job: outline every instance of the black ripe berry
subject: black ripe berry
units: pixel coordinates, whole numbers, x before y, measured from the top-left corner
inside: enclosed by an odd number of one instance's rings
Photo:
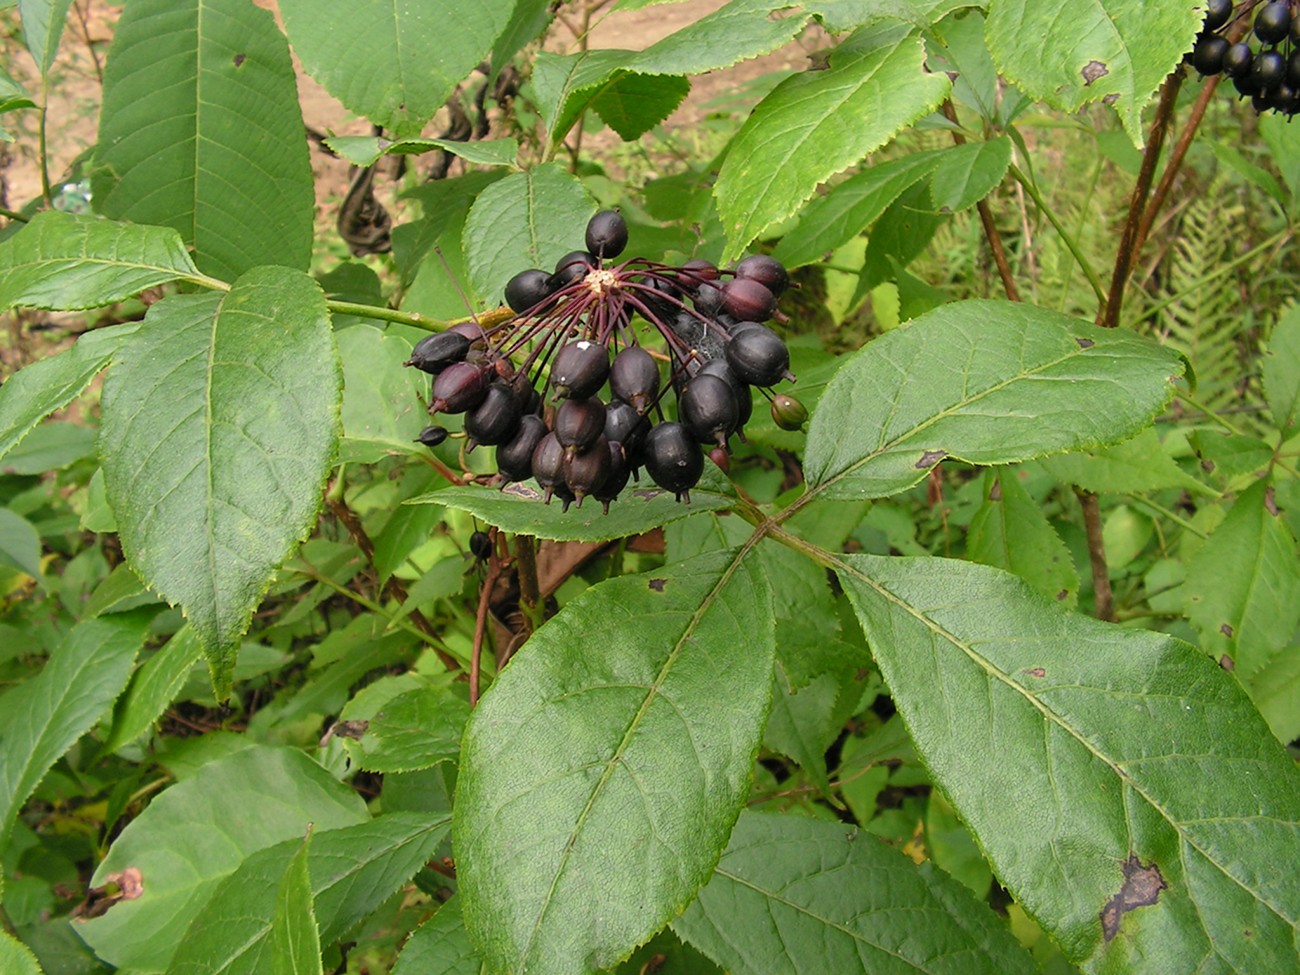
[[[1286,61],[1282,54],[1276,51],[1262,51],[1254,59],[1251,71],[1251,77],[1259,92],[1266,92],[1278,86],[1285,80],[1287,72]]]
[[[614,357],[609,372],[610,391],[617,397],[627,402],[639,413],[645,413],[654,401],[660,387],[660,376],[658,366],[652,356],[640,346],[627,346]]]
[[[470,338],[452,330],[427,336],[415,345],[409,358],[404,364],[435,375],[454,362],[464,361],[469,353],[471,345]]]
[[[733,336],[726,346],[726,359],[738,378],[752,385],[764,387],[772,386],[784,376],[789,367],[789,352],[784,343],[776,333],[765,327],[744,330]]]
[[[609,477],[611,465],[611,457],[609,443],[605,437],[599,436],[589,448],[581,452],[573,453],[566,451],[563,462],[563,469],[567,486],[577,500],[579,508],[584,497],[600,489]]]
[[[430,448],[436,447],[447,439],[448,435],[448,431],[443,427],[435,425],[431,425],[424,428],[415,439],[421,444]]]
[[[679,399],[679,419],[699,443],[712,444],[725,448],[727,438],[737,427],[739,409],[735,393],[726,380],[713,375],[699,374],[691,379]]]
[[[739,320],[765,321],[771,318],[776,309],[776,300],[772,291],[754,279],[735,277],[723,285],[723,305],[728,314]]]
[[[542,302],[552,294],[551,276],[541,269],[527,269],[513,276],[505,285],[505,299],[510,308],[517,313],[523,313]]]
[[[610,467],[607,478],[600,488],[592,491],[592,496],[602,502],[606,515],[610,504],[628,484],[630,469],[627,455],[621,442],[606,441],[610,456]]]
[[[458,362],[448,366],[434,379],[432,393],[433,399],[428,412],[462,413],[478,405],[485,398],[495,371],[467,362]]]
[[[560,444],[571,452],[586,450],[603,434],[606,425],[607,415],[604,405],[597,398],[581,399],[570,398],[564,401],[555,414],[554,433]]]
[[[495,382],[489,388],[483,401],[466,414],[464,429],[470,440],[469,450],[478,445],[494,446],[504,443],[514,436],[519,427],[522,412],[520,404],[511,390],[505,383]]]
[[[737,377],[734,371],[723,358],[710,360],[701,368],[697,376],[710,375],[723,379],[729,384],[736,398],[738,409],[736,430],[743,442],[743,428],[752,415],[753,407],[752,391],[749,385]]]
[[[523,481],[532,476],[532,457],[537,445],[548,432],[543,421],[535,415],[526,415],[522,419],[518,430],[512,438],[498,447],[496,453],[496,460],[498,469],[505,479],[502,486],[507,482]]]
[[[1200,36],[1193,50],[1192,59],[1193,66],[1201,75],[1208,76],[1215,75],[1221,72],[1224,66],[1224,58],[1231,45],[1225,38],[1215,34],[1209,34]]]
[[[1244,42],[1239,42],[1229,46],[1223,57],[1222,64],[1223,71],[1234,78],[1249,73],[1253,60],[1253,53],[1249,45]]]
[[[604,436],[611,441],[625,444],[631,451],[639,447],[651,425],[649,420],[628,403],[618,398],[612,398],[606,407],[606,417]]]
[[[588,252],[602,259],[611,259],[620,255],[628,243],[628,229],[625,219],[616,211],[609,210],[599,212],[592,217],[586,228],[585,241]]]
[[[1215,31],[1224,26],[1232,15],[1233,4],[1232,0],[1209,0],[1202,30],[1206,32]]]
[[[545,493],[545,501],[549,501],[557,486],[564,484],[564,476],[563,465],[565,450],[552,431],[540,439],[533,451],[531,466],[533,475]]]
[[[678,500],[689,500],[689,489],[697,484],[703,470],[704,457],[700,446],[681,423],[665,422],[654,427],[646,438],[644,460],[646,469],[656,484],[665,490],[673,492]]]
[[[743,259],[736,265],[735,274],[737,278],[754,280],[763,285],[775,296],[779,298],[789,285],[789,277],[786,268],[772,257],[765,255],[752,255]]]
[[[1259,9],[1254,22],[1254,32],[1261,42],[1268,44],[1276,44],[1285,38],[1291,26],[1290,4],[1284,2],[1270,2]]]
[[[558,397],[586,398],[597,392],[604,384],[610,373],[610,362],[607,348],[596,342],[581,340],[564,345],[556,355],[551,368],[550,381]]]
[[[492,541],[488,533],[481,531],[475,531],[470,535],[469,546],[471,554],[480,561],[486,561],[492,554]]]
[[[590,271],[598,266],[598,261],[591,253],[584,251],[572,251],[561,258],[557,261],[555,273],[551,280],[551,287],[555,290],[577,282],[585,277]]]

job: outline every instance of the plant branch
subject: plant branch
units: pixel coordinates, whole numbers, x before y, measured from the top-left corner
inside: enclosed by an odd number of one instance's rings
[[[476,706],[479,698],[480,669],[482,649],[486,634],[487,619],[491,595],[503,569],[503,563],[494,549],[489,561],[486,574],[482,584],[476,614],[469,677],[469,702],[472,707]]]
[[[541,597],[536,556],[536,540],[530,535],[516,535],[515,554],[515,562],[520,591],[520,608],[526,635],[530,635],[543,621],[543,606]]]
[[[326,500],[330,511],[345,528],[361,552],[372,571],[378,576],[379,572],[375,564],[375,547],[359,518],[341,499],[330,497]],[[417,609],[413,609],[409,614],[412,625],[425,636],[441,661],[448,670],[461,670],[460,665],[437,641],[436,631],[427,618]],[[402,606],[410,596],[396,576],[390,574],[382,587],[385,595]]]
[[[1106,293],[1100,277],[1075,239],[1039,192],[1031,179],[1013,163],[1009,169],[1010,174],[1023,187],[1040,211],[1052,225],[1085,275],[1096,296],[1100,306],[1105,304]]]
[[[1009,264],[1001,237],[997,231],[993,215],[986,199],[980,199],[977,204],[977,211],[1006,295],[1009,300],[1020,301],[1021,297]],[[955,108],[950,99],[945,99],[942,106],[943,113],[954,125],[951,134],[955,145],[964,145],[967,141],[960,128]]]
[[[1076,488],[1075,492],[1079,499],[1083,511],[1094,589],[1094,612],[1099,620],[1114,621],[1113,602],[1113,595],[1107,568],[1099,507],[1096,494]]]
[[[1112,328],[1118,325],[1124,292],[1132,265],[1136,257],[1139,227],[1142,220],[1155,171],[1173,113],[1183,78],[1183,71],[1177,70],[1165,80],[1145,148],[1141,167],[1135,184],[1114,265],[1109,293],[1099,311],[1096,322],[1099,326]]]

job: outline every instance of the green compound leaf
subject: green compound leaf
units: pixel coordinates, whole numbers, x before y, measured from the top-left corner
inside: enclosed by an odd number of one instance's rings
[[[0,385],[0,458],[5,457],[49,414],[65,406],[81,393],[108,363],[121,345],[136,331],[138,326],[131,324],[96,330],[83,334],[71,348],[26,367]]]
[[[445,761],[455,761],[459,753],[462,734],[470,713],[469,705],[463,698],[445,687],[423,687],[403,693],[386,702],[370,720],[359,738],[344,741],[357,767],[376,772],[404,772],[428,768]]]
[[[115,705],[111,729],[101,748],[101,754],[109,754],[141,737],[150,729],[176,697],[202,655],[202,646],[192,627],[185,625],[132,674],[128,686]]]
[[[651,488],[626,490],[610,506],[607,516],[598,501],[588,499],[580,508],[571,506],[565,513],[559,501],[546,505],[534,482],[511,484],[503,491],[469,487],[447,488],[411,499],[410,504],[431,503],[469,512],[489,524],[509,532],[562,541],[600,541],[640,534],[703,511],[729,508],[736,499],[703,490],[692,490],[690,505],[677,502],[672,493]]]
[[[56,55],[67,16],[72,0],[17,0],[26,46],[34,59],[43,78],[47,75]]]
[[[665,119],[680,105],[690,91],[690,83],[686,78],[674,75],[655,75],[630,72],[620,75],[609,84],[601,88],[592,101],[592,106],[601,119],[625,141],[635,140]]]
[[[493,44],[509,22],[516,0],[480,0],[463,4],[431,4],[422,0],[391,0],[382,4],[359,0],[339,0],[325,9],[315,0],[282,0],[280,7],[290,39],[307,72],[353,112],[360,114],[399,137],[415,136],[492,49]]]
[[[472,286],[479,296],[492,299],[500,296],[509,278],[525,268],[541,268],[551,272],[559,259],[579,246],[584,237],[586,224],[597,206],[580,181],[559,164],[551,161],[526,172],[509,175],[484,189],[470,209],[462,236]]]
[[[515,167],[519,146],[517,140],[510,138],[469,142],[438,138],[416,137],[392,140],[376,136],[335,136],[324,140],[329,147],[354,165],[364,167],[372,165],[385,154],[403,155],[416,154],[443,149],[476,164]]]
[[[197,277],[198,272],[177,232],[171,228],[133,225],[55,211],[37,213],[26,227],[0,243],[0,308],[27,307],[60,310],[79,310],[112,304],[152,287],[181,278]]]
[[[931,178],[930,192],[933,205],[940,212],[959,212],[977,204],[996,188],[1004,177],[1010,165],[1012,144],[1009,137],[1001,136],[988,141],[970,142],[955,146],[943,155]]]
[[[739,549],[706,555],[651,573],[614,579],[586,591],[537,632],[484,696],[466,729],[452,835],[467,926],[491,971],[570,975],[613,966],[679,912],[708,877],[744,802],[770,696],[774,644],[768,583]]]
[[[391,975],[425,975],[435,972],[441,975],[481,975],[482,964],[469,939],[462,916],[460,897],[454,897],[437,910],[435,915],[415,930],[403,947]]]
[[[136,655],[144,639],[151,613],[142,611],[83,621],[72,628],[38,674],[0,697],[0,853],[7,845],[9,833],[22,806],[57,760],[100,719],[127,682]]]
[[[1000,72],[1027,94],[1064,111],[1073,111],[1091,102],[1102,101],[1113,104],[1130,138],[1139,149],[1144,144],[1141,113],[1160,84],[1191,48],[1204,16],[1204,5],[1176,0],[1068,0],[1047,4],[1029,0],[991,0],[986,27],[987,43]]]
[[[1086,971],[1269,972],[1295,968],[1300,888],[1280,865],[1300,857],[1300,771],[1274,739],[1236,682],[1196,649],[1166,635],[1116,627],[1062,610],[1020,580],[996,569],[942,559],[845,556],[835,566],[917,749],[1013,895]]]
[[[314,912],[308,865],[308,855],[311,845],[310,834],[299,844],[280,880],[278,888],[265,883],[263,888],[275,891],[269,938],[269,970],[272,975],[320,975],[323,971],[319,933]]]
[[[403,886],[435,853],[450,827],[445,817],[434,818],[422,813],[395,812],[353,825],[314,831],[305,861],[310,879],[306,904],[314,911],[322,944],[331,945]],[[274,956],[272,913],[276,904],[276,885],[303,847],[300,840],[289,840],[252,853],[212,891],[204,908],[195,915],[168,968],[168,975],[263,975]]]
[[[253,745],[229,757],[205,764],[196,774],[163,791],[122,831],[92,879],[95,887],[131,868],[143,888],[138,898],[124,899],[99,918],[77,923],[76,931],[101,958],[118,967],[143,972],[162,972],[187,940],[179,937],[206,909],[222,881],[257,851],[291,839],[295,849],[310,824],[321,833],[370,821],[361,797],[303,754],[293,749]],[[252,920],[268,928],[269,908]],[[318,906],[324,933],[326,912]],[[265,886],[273,899],[275,880]],[[276,877],[282,876],[287,858]]]
[[[1126,439],[1148,422],[1169,399],[1183,363],[1173,353],[1144,338],[1091,324],[1026,304],[1001,301],[965,301],[941,307],[869,343],[840,368],[822,398],[810,424],[804,467],[810,490],[835,498],[881,498],[917,484],[942,458],[952,457],[978,464],[999,464]]]
[[[1240,495],[1225,518],[1190,560],[1185,588],[1188,617],[1199,633],[1202,649],[1217,659],[1226,654],[1235,664],[1236,675],[1249,689],[1258,683],[1263,672],[1282,655],[1296,652],[1290,648],[1300,621],[1300,558],[1296,550],[1296,541],[1275,503],[1273,486],[1267,481],[1258,481]]]
[[[933,24],[955,10],[982,5],[969,0],[813,0],[803,5],[805,9],[817,16],[830,31],[840,32],[882,19],[898,19],[923,28]]]
[[[956,975],[1031,975],[1040,971],[1000,919],[955,880],[929,863],[917,864],[876,837],[859,829],[798,816],[745,812],[740,816],[726,851],[700,896],[672,926],[674,932],[735,975],[765,975],[772,972],[797,972]]]
[[[415,440],[429,420],[421,402],[428,402],[429,380],[426,375],[402,364],[411,355],[412,343],[405,338],[365,324],[358,324],[337,332],[337,345],[343,366],[344,388],[342,404],[343,439],[340,445],[340,462],[374,463],[393,453],[420,455],[428,451]]]
[[[1182,470],[1165,451],[1154,429],[1148,428],[1135,437],[1116,445],[1049,458],[1042,462],[1045,469],[1058,479],[1096,493],[1136,493],[1174,487],[1202,494],[1216,494],[1213,490]]]
[[[723,259],[732,260],[771,225],[793,214],[821,182],[887,143],[903,128],[937,107],[951,88],[947,76],[924,71],[925,47],[918,33],[910,27],[889,23],[861,29],[832,52],[827,70],[802,73],[784,81],[761,102],[732,141],[714,191],[729,245]]]
[[[311,257],[314,208],[313,179],[290,52],[270,13],[245,0],[132,0],[118,21],[108,59],[92,189],[96,211],[112,218],[173,227],[193,249],[200,270],[228,281],[257,265],[274,264],[306,269]]]
[[[148,585],[169,602],[180,604],[203,644],[218,695],[226,695],[239,640],[277,568],[314,524],[339,431],[340,374],[324,297],[310,276],[286,268],[262,267],[245,274],[225,295],[175,296],[153,305],[139,331],[124,345],[104,387],[101,439],[105,485],[128,559]]]
[[[1274,423],[1285,440],[1294,434],[1296,425],[1300,420],[1300,306],[1292,306],[1275,325],[1269,337],[1267,348],[1262,358],[1262,369],[1265,392]]]

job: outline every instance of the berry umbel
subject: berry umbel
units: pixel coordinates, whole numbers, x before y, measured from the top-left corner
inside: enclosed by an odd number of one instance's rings
[[[658,487],[686,502],[704,470],[705,452],[725,469],[732,436],[740,438],[753,409],[753,388],[781,407],[781,417],[808,416],[793,397],[773,394],[768,387],[792,378],[788,348],[778,333],[760,322],[783,319],[776,302],[790,282],[785,267],[765,254],[748,257],[729,270],[698,259],[677,267],[639,258],[620,259],[628,241],[628,225],[616,210],[598,212],[587,225],[584,250],[569,252],[549,271],[525,268],[509,280],[504,293],[513,317],[483,330],[472,324],[422,339],[406,364],[433,375],[429,414],[463,414],[468,447],[495,445],[499,485],[535,478],[547,502],[558,496],[566,508],[591,496],[607,507],[643,468]],[[448,435],[440,425],[422,432],[420,441],[434,447]],[[675,416],[665,416],[669,390],[676,399]]]

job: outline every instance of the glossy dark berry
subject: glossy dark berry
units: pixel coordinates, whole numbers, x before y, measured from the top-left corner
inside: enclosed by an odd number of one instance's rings
[[[483,330],[475,321],[462,321],[451,326],[448,331],[463,335],[470,340],[472,345],[477,345],[481,347],[484,341],[485,337]]]
[[[462,413],[478,405],[485,398],[495,371],[469,362],[461,362],[448,365],[433,381],[432,396],[429,413],[443,412],[453,414]]]
[[[673,422],[665,422],[653,427],[646,439],[644,454],[644,464],[647,471],[658,486],[674,493],[678,500],[689,501],[689,489],[697,484],[703,471],[704,455],[699,445],[682,424]]]
[[[774,396],[770,407],[772,417],[776,425],[781,429],[789,431],[796,431],[802,428],[807,421],[809,415],[807,409],[797,398],[784,394]]]
[[[425,337],[418,342],[413,349],[410,358],[403,364],[428,373],[436,375],[452,363],[464,361],[469,353],[471,345],[470,339],[456,331],[446,331]]]
[[[430,448],[436,447],[447,439],[448,435],[448,431],[443,427],[435,425],[431,425],[424,428],[415,439],[419,443]]]
[[[1227,23],[1232,14],[1233,6],[1232,0],[1209,0],[1203,26],[1203,31],[1216,31]]]
[[[604,431],[607,417],[604,405],[597,398],[581,399],[570,398],[564,401],[556,411],[554,423],[554,433],[560,444],[572,451],[581,451],[591,446]]]
[[[698,288],[702,283],[716,281],[720,278],[719,270],[713,262],[703,259],[693,259],[682,265],[679,278],[686,289],[692,291]]]
[[[649,419],[636,411],[629,403],[614,397],[606,406],[606,419],[604,435],[608,440],[625,444],[631,451],[635,451],[643,441],[651,426]]]
[[[614,358],[609,371],[609,385],[612,393],[632,406],[639,413],[645,413],[654,401],[660,387],[660,375],[658,365],[650,354],[640,346],[629,346],[622,349]]]
[[[697,375],[711,375],[725,380],[731,388],[736,398],[738,410],[736,432],[744,441],[743,428],[752,415],[753,401],[751,387],[737,376],[724,357],[706,362]]]
[[[521,405],[509,387],[500,381],[490,385],[484,400],[466,414],[464,429],[471,441],[469,449],[477,445],[495,446],[506,442],[517,432],[522,416]]]
[[[551,287],[555,290],[574,283],[585,277],[590,271],[598,266],[598,261],[591,253],[584,251],[574,251],[565,255],[557,261],[555,273],[551,279]]]
[[[548,503],[556,486],[564,484],[564,475],[563,464],[566,451],[552,431],[541,438],[534,449],[531,462],[532,474],[544,491],[545,498]]]
[[[1259,91],[1264,92],[1277,87],[1285,80],[1287,72],[1286,60],[1278,51],[1262,51],[1254,59],[1251,70],[1251,77]]]
[[[731,315],[740,320],[765,321],[771,318],[776,309],[776,299],[772,291],[756,280],[738,277],[726,282],[722,287],[724,308]]]
[[[709,317],[714,315],[723,309],[724,301],[724,292],[719,285],[703,280],[697,287],[693,297],[695,310],[702,315]]]
[[[469,548],[472,555],[480,561],[485,561],[491,557],[493,548],[491,538],[487,532],[476,531],[471,534],[469,541]]]
[[[723,379],[716,376],[700,373],[690,380],[679,400],[679,420],[700,443],[725,447],[727,438],[736,428],[739,410],[736,396],[730,385]]]
[[[524,415],[521,420],[519,428],[512,438],[498,447],[496,453],[497,468],[507,481],[523,481],[533,476],[532,471],[532,457],[537,445],[548,432],[542,419],[534,415]]]
[[[621,254],[628,242],[628,228],[625,220],[616,210],[600,211],[592,217],[586,228],[585,239],[587,250],[598,257],[604,259],[614,258]]]
[[[566,452],[563,464],[566,485],[576,498],[579,508],[584,497],[600,489],[606,481],[610,473],[611,459],[609,443],[605,437],[601,436],[587,449],[577,453]]]
[[[1239,42],[1229,46],[1223,55],[1222,66],[1223,72],[1235,78],[1249,73],[1253,60],[1253,53],[1249,45],[1244,42]]]
[[[1237,75],[1233,77],[1233,85],[1241,97],[1252,97],[1259,92],[1259,87],[1254,77],[1253,71],[1249,71]]]
[[[734,336],[726,345],[726,360],[739,378],[752,385],[764,387],[772,386],[784,376],[789,367],[789,352],[785,344],[775,332],[765,327],[743,330]]]
[[[1268,44],[1276,44],[1285,38],[1291,26],[1290,4],[1286,2],[1271,2],[1258,9],[1254,23],[1254,32],[1261,42]]]
[[[610,373],[610,361],[607,348],[597,343],[579,339],[560,348],[551,366],[550,381],[557,397],[584,399],[596,393],[604,384]]]
[[[602,502],[606,514],[609,509],[609,503],[617,498],[628,482],[630,474],[630,467],[626,453],[621,442],[606,441],[610,456],[610,466],[607,478],[601,487],[591,492],[591,496]]]
[[[1267,94],[1269,107],[1278,112],[1291,116],[1300,111],[1300,89],[1289,83],[1285,82]]]
[[[1300,48],[1296,48],[1292,52],[1287,61],[1287,75],[1286,82],[1293,87],[1300,86]]]
[[[1225,38],[1215,34],[1209,34],[1200,36],[1193,50],[1192,57],[1192,65],[1201,75],[1210,76],[1220,73],[1223,69],[1224,57],[1231,45]]]
[[[541,269],[527,269],[513,276],[505,285],[505,299],[508,306],[517,313],[522,313],[542,302],[552,294],[551,276]]]
[[[774,296],[779,297],[788,288],[789,276],[785,266],[768,255],[752,255],[741,260],[735,267],[735,277],[754,280],[766,287]]]

